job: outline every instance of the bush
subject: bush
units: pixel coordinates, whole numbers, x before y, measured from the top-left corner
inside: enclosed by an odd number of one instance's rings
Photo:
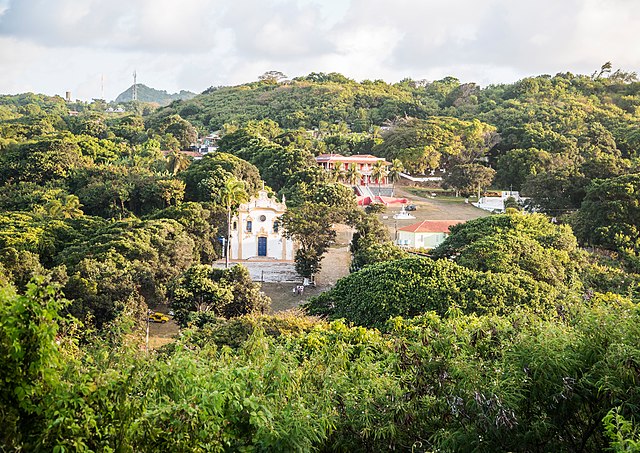
[[[465,313],[506,313],[518,306],[527,306],[539,313],[553,307],[558,293],[548,285],[536,282],[529,277],[487,272],[473,271],[446,260],[435,261],[423,258],[407,258],[369,266],[338,281],[334,288],[310,300],[304,309],[310,314],[327,316],[331,319],[344,318],[358,325],[380,328],[389,318],[397,316],[412,317],[432,310],[441,315],[461,311]]]
[[[252,282],[247,269],[243,266],[236,265],[228,269],[215,269],[205,265],[195,265],[188,269],[173,282],[170,293],[171,306],[175,311],[175,320],[183,327],[192,322],[203,324],[213,317],[208,316],[229,318],[251,313],[263,313],[268,310],[271,300],[259,290],[259,285]]]

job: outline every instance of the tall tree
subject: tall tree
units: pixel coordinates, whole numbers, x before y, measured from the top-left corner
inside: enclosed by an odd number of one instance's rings
[[[495,175],[495,170],[478,164],[465,164],[454,167],[451,171],[447,173],[444,179],[444,185],[455,189],[457,194],[461,192],[466,196],[476,192],[479,200],[481,190],[489,186],[492,182]]]
[[[176,175],[189,166],[191,160],[184,154],[178,151],[174,150],[166,157],[167,163],[167,169],[171,174]]]
[[[60,198],[56,198],[47,203],[46,208],[47,212],[51,217],[69,219],[82,217],[84,214],[81,209],[82,205],[78,197],[74,195],[67,195]]]
[[[266,72],[258,77],[259,81],[268,83],[273,84],[275,84],[282,80],[287,78],[287,76],[283,73],[280,71],[272,70]]]
[[[392,193],[395,193],[395,184],[400,177],[400,173],[404,171],[404,167],[400,159],[393,159],[388,171],[388,175],[389,179],[392,183]]]
[[[345,173],[345,177],[348,183],[352,185],[357,185],[361,177],[361,175],[355,163],[350,163]]]
[[[380,160],[375,162],[375,163],[372,167],[371,176],[377,181],[378,187],[378,195],[380,195],[381,185],[381,180],[386,177],[388,173],[386,168],[385,161]]]
[[[330,173],[331,173],[332,180],[336,182],[341,182],[345,176],[345,172],[343,168],[343,163],[341,162],[335,162],[333,168],[332,168]]]
[[[640,172],[609,179],[597,180],[588,187],[585,198],[578,213],[573,222],[576,233],[582,242],[619,252],[630,266],[640,272]]]
[[[326,205],[315,203],[307,202],[297,208],[290,209],[281,217],[285,236],[297,240],[300,245],[295,257],[296,269],[301,276],[311,278],[320,270],[320,262],[329,246],[335,241],[336,233],[332,227],[334,216],[333,210]]]
[[[249,196],[246,192],[244,182],[234,177],[230,177],[224,184],[220,191],[220,196],[219,201],[221,205],[225,206],[227,213],[227,233],[225,245],[225,267],[228,268],[229,261],[231,222],[231,217],[232,209],[234,209],[240,204],[249,201]]]

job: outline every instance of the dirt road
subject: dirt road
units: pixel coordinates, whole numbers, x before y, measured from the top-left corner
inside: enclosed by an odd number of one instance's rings
[[[353,230],[349,227],[345,225],[334,225],[337,234],[335,243],[326,253],[321,263],[321,269],[319,273],[316,277],[316,287],[306,287],[302,295],[298,295],[293,292],[293,285],[280,283],[263,283],[261,288],[264,293],[272,299],[272,312],[281,311],[297,307],[313,296],[321,293],[333,287],[339,279],[349,274],[349,269],[351,258],[349,247],[353,234]]]

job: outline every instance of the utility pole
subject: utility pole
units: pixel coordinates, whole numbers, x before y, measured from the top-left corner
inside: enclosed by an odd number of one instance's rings
[[[150,322],[149,317],[151,313],[151,310],[147,310],[146,330],[145,350],[145,353],[148,353],[149,343],[149,332],[150,328],[149,326]]]
[[[395,245],[398,245],[398,232],[397,228],[398,224],[397,218],[394,218],[394,222],[395,232],[394,237]]]

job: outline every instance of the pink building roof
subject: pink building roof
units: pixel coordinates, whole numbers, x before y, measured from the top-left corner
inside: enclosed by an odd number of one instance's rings
[[[321,154],[315,158],[318,163],[325,162],[331,162],[354,163],[374,163],[379,160],[384,161],[386,165],[390,165],[390,163],[385,161],[385,159],[374,156],[369,154],[363,155],[359,155],[345,156],[338,154]]]
[[[418,233],[449,233],[449,227],[463,222],[459,220],[426,220],[421,222],[409,225],[398,229],[398,231],[402,231]]]
[[[195,158],[196,159],[201,158],[205,155],[201,153],[196,151],[180,150],[179,152],[184,155]],[[165,157],[171,154],[174,151],[168,150],[163,150],[161,151]]]

